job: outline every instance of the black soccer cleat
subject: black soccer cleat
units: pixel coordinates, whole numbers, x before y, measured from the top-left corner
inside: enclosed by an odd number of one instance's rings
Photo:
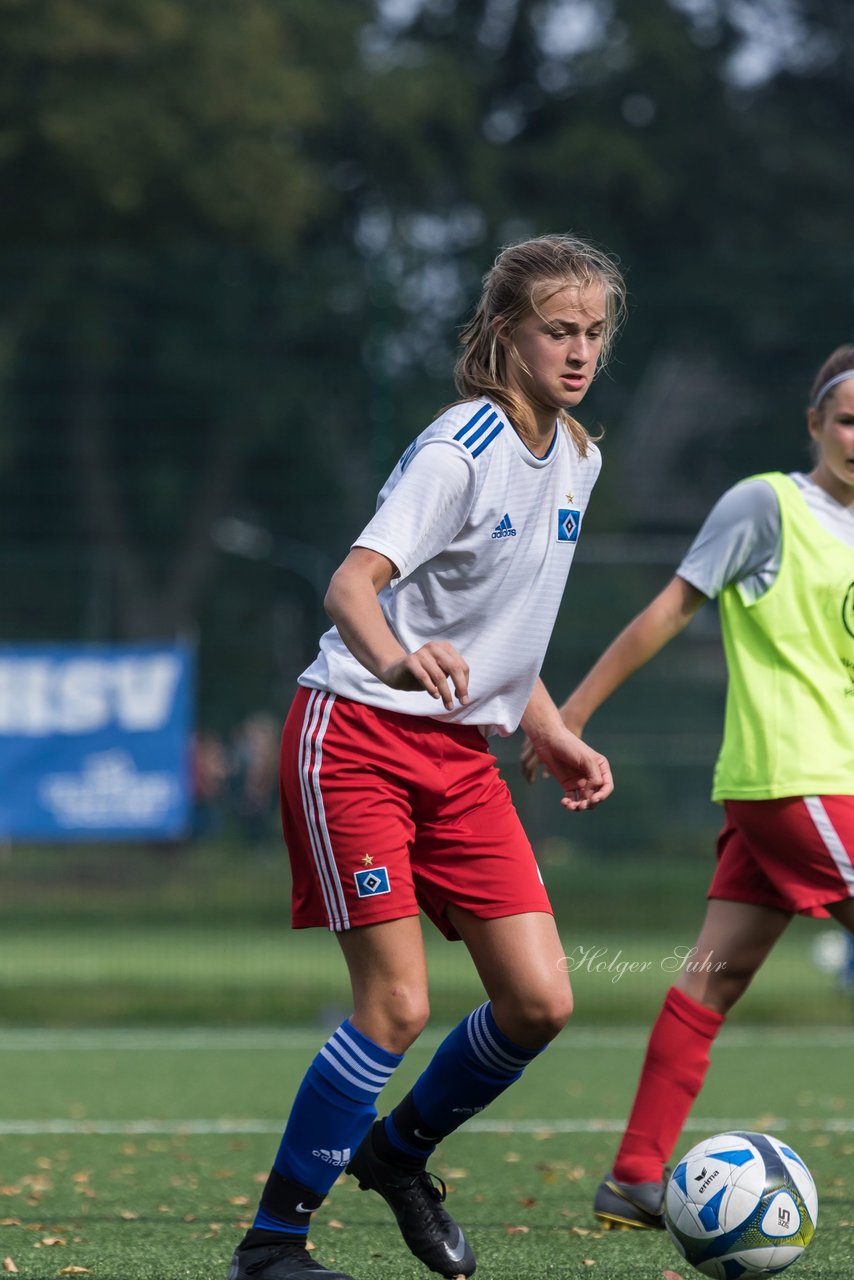
[[[326,1280],[353,1280],[353,1278],[339,1271],[326,1268],[314,1260],[304,1245],[290,1240],[284,1240],[280,1243],[266,1243],[248,1247],[238,1247],[233,1256],[227,1280],[309,1280],[313,1277],[320,1277]]]
[[[346,1169],[347,1173],[355,1177],[361,1190],[375,1190],[385,1199],[394,1214],[405,1242],[414,1256],[435,1272],[449,1278],[472,1275],[476,1268],[476,1259],[460,1227],[443,1207],[447,1188],[442,1180],[424,1170],[413,1172],[382,1160],[374,1151],[371,1130],[359,1146]]]
[[[606,1229],[664,1229],[664,1182],[649,1182],[636,1184],[617,1182],[610,1173],[599,1184],[594,1201],[594,1214]]]

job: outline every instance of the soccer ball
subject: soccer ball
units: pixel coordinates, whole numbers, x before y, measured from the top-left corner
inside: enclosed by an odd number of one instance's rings
[[[665,1225],[681,1254],[701,1274],[720,1280],[775,1274],[793,1263],[813,1239],[818,1213],[817,1191],[807,1166],[792,1148],[773,1136],[754,1132],[726,1132],[707,1139],[690,1149],[677,1164],[668,1183],[665,1201]]]

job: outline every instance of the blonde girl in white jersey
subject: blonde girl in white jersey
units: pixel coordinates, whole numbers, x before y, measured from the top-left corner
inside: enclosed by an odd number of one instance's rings
[[[350,973],[355,1011],[323,1045],[302,1081],[254,1221],[234,1255],[229,1280],[283,1280],[312,1275],[352,1280],[314,1260],[305,1245],[310,1218],[343,1170],[388,1201],[409,1249],[431,1270],[450,1277],[475,1271],[473,1248],[444,1207],[444,1186],[424,1168],[438,1142],[505,1090],[564,1025],[571,1011],[571,993],[552,911],[530,847],[486,742],[489,733],[511,734],[520,722],[560,772],[566,809],[589,809],[611,794],[608,762],[568,730],[536,682],[600,461],[598,450],[571,412],[585,395],[615,334],[625,301],[621,276],[609,256],[572,236],[547,236],[505,248],[488,272],[475,316],[463,331],[456,381],[461,399],[432,422],[405,451],[380,495],[378,510],[333,577],[324,603],[333,622],[315,662],[304,672],[284,730],[281,773],[284,830],[293,872],[293,926],[327,928],[336,934]],[[411,1090],[384,1120],[376,1120],[376,1098],[426,1023],[429,1009],[420,911],[447,937],[463,939],[483,982],[486,999],[445,1040]]]

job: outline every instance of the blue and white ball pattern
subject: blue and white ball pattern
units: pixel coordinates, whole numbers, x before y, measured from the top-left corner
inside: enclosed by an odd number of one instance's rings
[[[680,1253],[697,1271],[716,1280],[728,1280],[779,1273],[796,1261],[813,1238],[818,1218],[818,1198],[813,1178],[801,1157],[787,1144],[765,1133],[732,1132],[715,1135],[696,1145],[678,1162],[668,1183],[665,1201],[665,1224]]]

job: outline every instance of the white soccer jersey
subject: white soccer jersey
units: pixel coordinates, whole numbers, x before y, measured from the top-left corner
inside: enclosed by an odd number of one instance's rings
[[[321,637],[318,659],[298,678],[301,685],[331,691],[366,704],[403,713],[478,725],[484,733],[510,734],[517,728],[539,674],[571,564],[589,497],[601,467],[601,454],[592,442],[582,459],[568,433],[559,427],[546,457],[536,458],[497,408],[484,398],[453,406],[423,431],[407,449],[381,491],[375,516],[353,544],[380,552],[396,566],[399,574],[378,597],[389,626],[408,653],[435,639],[451,642],[470,666],[469,704],[448,711],[425,691],[403,692],[388,688],[353,657],[334,627]]]

